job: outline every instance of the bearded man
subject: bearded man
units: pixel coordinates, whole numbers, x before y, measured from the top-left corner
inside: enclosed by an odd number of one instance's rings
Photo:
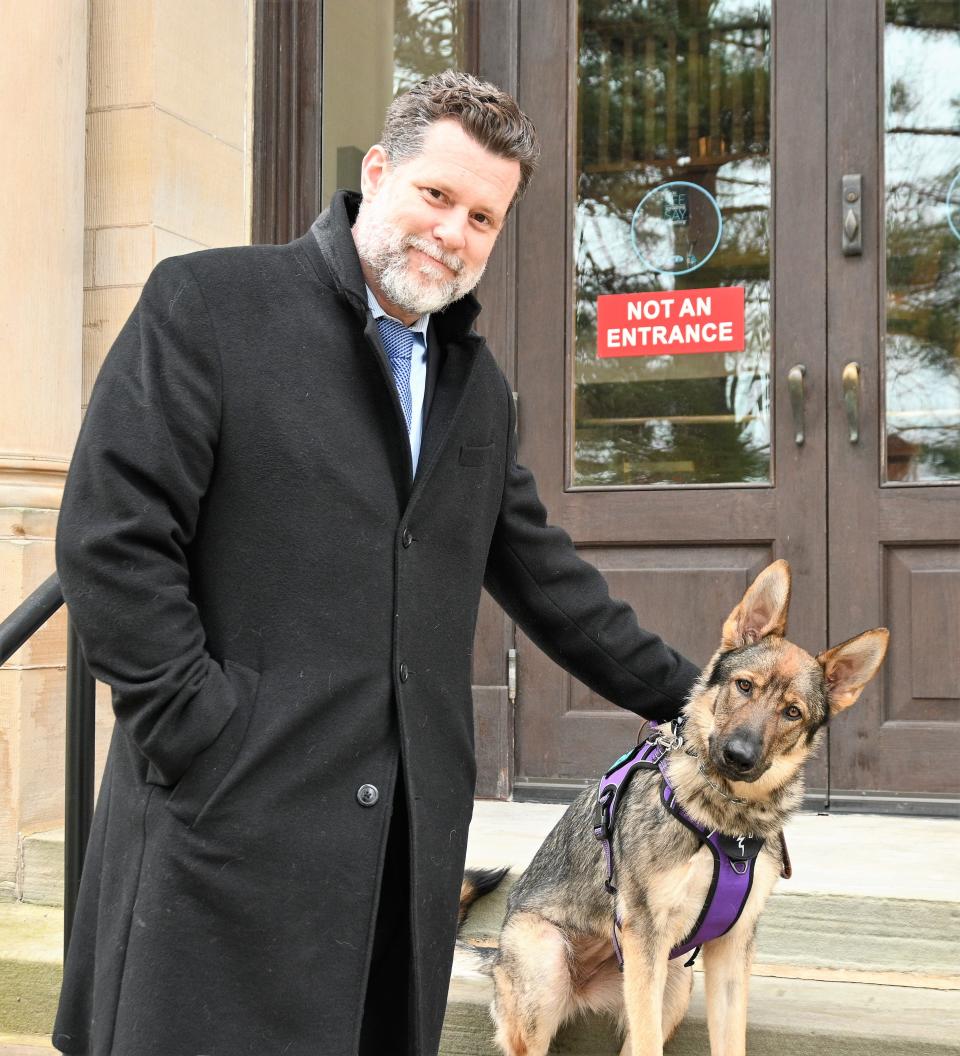
[[[529,472],[517,463],[512,390],[472,323],[480,308],[472,295],[499,232],[533,172],[539,148],[533,126],[508,95],[467,75],[447,71],[418,85],[390,106],[381,140],[362,161],[362,197],[340,192],[306,235],[289,244],[203,251],[159,263],[101,370],[76,449],[60,517],[56,554],[63,590],[93,672],[112,687],[116,720],[94,820],[53,1040],[59,1051],[84,1056],[345,1056],[357,1053],[428,1056],[436,1052],[445,1005],[475,773],[469,658],[482,585],[549,655],[605,698],[652,718],[675,716],[697,671],[636,621],[546,516]]]

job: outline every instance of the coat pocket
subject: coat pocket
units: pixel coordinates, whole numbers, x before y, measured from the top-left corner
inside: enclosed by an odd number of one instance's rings
[[[236,706],[229,719],[215,740],[195,757],[166,800],[166,806],[182,823],[191,828],[197,824],[236,760],[247,731],[256,702],[260,674],[254,670],[227,658],[223,663],[224,672],[236,696]]]
[[[488,444],[475,446],[465,444],[460,447],[459,463],[464,466],[477,467],[485,465],[491,460],[495,446],[492,442]]]

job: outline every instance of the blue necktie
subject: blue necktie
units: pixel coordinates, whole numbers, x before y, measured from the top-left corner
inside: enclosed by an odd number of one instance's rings
[[[409,434],[412,418],[412,399],[410,385],[412,350],[415,338],[414,333],[400,322],[382,315],[377,320],[380,336],[387,354],[398,392]]]

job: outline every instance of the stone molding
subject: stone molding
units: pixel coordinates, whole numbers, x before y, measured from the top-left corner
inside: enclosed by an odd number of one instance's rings
[[[59,510],[69,463],[69,459],[35,458],[0,453],[0,508],[23,508]]]

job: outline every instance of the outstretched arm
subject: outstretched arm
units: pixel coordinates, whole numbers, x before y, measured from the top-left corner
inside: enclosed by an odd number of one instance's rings
[[[592,565],[580,558],[567,532],[547,523],[547,511],[540,502],[532,472],[517,463],[515,421],[512,395],[507,385],[507,397],[510,402],[510,443],[501,509],[487,563],[485,585],[494,598],[548,656],[598,694],[620,706],[650,719],[667,720],[676,716],[700,670],[652,633],[641,628],[630,605],[611,597],[605,579]]]

